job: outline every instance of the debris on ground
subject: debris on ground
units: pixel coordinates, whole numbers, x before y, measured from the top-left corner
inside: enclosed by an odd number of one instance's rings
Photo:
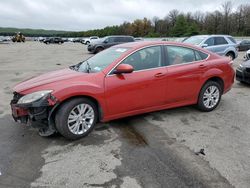
[[[204,149],[201,149],[197,152],[194,153],[197,155],[201,154],[205,156],[205,154]]]

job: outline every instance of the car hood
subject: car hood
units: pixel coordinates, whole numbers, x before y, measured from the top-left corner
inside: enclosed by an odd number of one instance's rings
[[[246,61],[241,63],[243,67],[250,68],[250,60]]]
[[[50,84],[56,83],[56,84],[62,81],[74,78],[75,77],[84,76],[84,75],[88,76],[90,74],[75,71],[68,68],[69,69],[65,69],[54,71],[40,75],[36,77],[31,78],[22,82],[18,84],[14,87],[14,91],[20,93],[26,90],[30,90],[38,87]]]

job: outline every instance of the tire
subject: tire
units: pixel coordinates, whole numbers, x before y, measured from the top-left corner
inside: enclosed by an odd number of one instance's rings
[[[76,140],[86,136],[92,131],[94,127],[97,122],[98,116],[98,112],[95,103],[90,100],[86,98],[78,98],[68,101],[61,106],[60,107],[56,114],[55,119],[56,128],[59,133],[66,138],[72,140]],[[80,107],[81,109],[85,115],[89,112],[89,116],[95,116],[92,118],[87,118],[81,115],[80,111],[78,110]],[[80,114],[80,120],[79,118],[78,114],[79,116]],[[78,106],[81,105],[83,106]]]
[[[87,45],[91,43],[89,42],[88,40],[85,44]]]
[[[235,56],[233,52],[229,52],[225,55],[230,58],[232,59],[230,60],[234,60],[235,58]]]
[[[222,94],[222,89],[221,85],[217,82],[213,81],[207,81],[203,86],[200,92],[197,105],[198,109],[202,111],[207,112],[214,110],[218,105],[220,102]],[[206,99],[206,95],[212,95],[210,94],[209,93],[210,90],[211,92],[213,95],[209,97],[213,97],[211,98],[207,98],[207,101]],[[215,90],[213,93],[211,90],[213,88],[215,88]],[[214,105],[213,103],[214,101]]]
[[[105,49],[101,47],[97,47],[95,51],[95,54],[100,52],[104,50]]]

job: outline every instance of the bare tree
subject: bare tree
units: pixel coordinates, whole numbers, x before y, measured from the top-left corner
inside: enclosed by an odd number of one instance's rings
[[[226,2],[222,4],[223,14],[224,19],[223,20],[223,26],[224,30],[222,31],[226,34],[229,34],[230,32],[230,15],[232,10],[232,6],[233,6],[231,1],[226,1]]]
[[[179,14],[179,11],[176,9],[172,10],[171,10],[168,15],[169,18],[172,26],[174,26],[176,22],[177,18]]]

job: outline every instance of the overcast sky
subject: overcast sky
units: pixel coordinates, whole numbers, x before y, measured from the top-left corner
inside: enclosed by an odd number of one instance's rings
[[[100,28],[110,25],[118,25],[126,21],[132,21],[138,18],[144,18],[142,17],[152,18],[155,16],[162,18],[166,16],[170,10],[177,9],[183,12],[193,11],[200,11],[204,12],[209,11],[219,10],[224,0],[0,0],[0,27],[38,28],[60,30],[76,31]],[[240,4],[250,3],[250,0],[232,0],[235,9]]]

